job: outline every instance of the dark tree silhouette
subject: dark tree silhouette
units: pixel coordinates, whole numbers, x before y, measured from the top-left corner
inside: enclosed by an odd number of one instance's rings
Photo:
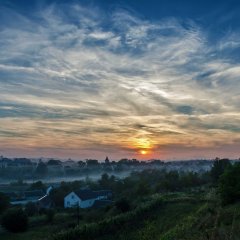
[[[26,214],[22,209],[12,208],[10,209],[9,209],[3,214],[1,223],[3,227],[7,230],[11,232],[22,232],[27,230],[28,226],[28,218]]]
[[[35,174],[38,176],[45,176],[46,175],[48,171],[47,166],[44,162],[40,161],[37,166],[36,171],[35,169]]]
[[[0,192],[0,214],[7,209],[10,205],[10,201],[9,197],[5,195],[6,194]]]
[[[130,210],[130,206],[129,202],[125,199],[122,199],[118,200],[115,204],[116,208],[121,212],[126,212]]]
[[[230,159],[222,159],[216,158],[214,162],[213,166],[211,170],[211,176],[214,183],[217,183],[220,177],[224,172],[231,164],[229,160]]]
[[[220,178],[219,191],[221,199],[223,204],[227,204],[232,203],[238,201],[240,201],[240,163],[236,163],[225,171]]]

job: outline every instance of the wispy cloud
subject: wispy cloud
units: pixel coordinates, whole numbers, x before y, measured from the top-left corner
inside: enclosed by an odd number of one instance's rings
[[[207,147],[206,156],[212,156],[208,146],[212,146],[212,154],[216,153],[215,147],[220,146],[219,155],[223,154],[227,147],[235,145],[240,136],[239,132],[239,90],[240,62],[232,59],[227,50],[238,47],[237,33],[232,34],[214,44],[208,41],[208,32],[193,22],[185,22],[172,18],[159,21],[148,21],[118,8],[112,12],[106,12],[96,7],[88,8],[74,4],[52,4],[25,16],[8,8],[0,7],[0,125],[0,138],[1,150],[7,154],[26,151],[26,154],[67,156],[65,154],[82,157],[93,154],[101,157],[110,150],[115,158],[128,154],[133,157],[138,139],[148,139],[155,152],[155,157],[173,157],[172,149],[186,149],[185,157],[194,157],[188,148],[197,149],[197,154]],[[179,157],[184,157],[184,151],[180,151]],[[238,153],[233,151],[231,157]]]

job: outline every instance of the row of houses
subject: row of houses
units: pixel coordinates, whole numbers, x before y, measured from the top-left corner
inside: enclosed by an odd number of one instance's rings
[[[112,192],[108,190],[94,191],[93,191],[89,189],[81,189],[81,190],[69,193],[64,199],[64,207],[67,208],[77,207],[84,208],[96,207],[100,207],[108,205],[111,205],[112,201],[110,200],[112,197]]]
[[[95,207],[97,208],[106,206],[112,204],[111,197],[112,199],[112,191],[108,190],[93,191],[89,189],[79,189],[81,190],[71,192],[64,197],[64,208],[74,208],[72,207],[87,208]],[[26,191],[21,193],[9,192],[4,193],[10,198],[10,203],[13,205],[25,205],[31,202],[35,204],[40,209],[44,208],[45,209],[54,208],[55,205],[50,193],[54,187],[50,186],[46,191],[40,190]]]

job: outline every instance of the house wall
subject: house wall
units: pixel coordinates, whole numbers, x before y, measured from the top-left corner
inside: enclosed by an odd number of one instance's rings
[[[94,203],[96,199],[90,199],[82,201],[81,200],[79,207],[82,208],[87,208],[91,207]]]
[[[64,208],[69,208],[74,207],[78,205],[80,206],[81,200],[74,192],[72,192],[68,194],[64,199]]]
[[[96,200],[107,200],[109,198],[105,195],[101,195],[103,196],[98,196]]]
[[[82,200],[73,192],[69,193],[64,199],[64,208],[68,208],[75,207],[78,205],[81,208],[87,208],[92,207],[94,203],[96,200],[100,200],[107,199],[107,196],[105,195],[99,196],[96,198],[92,199]]]

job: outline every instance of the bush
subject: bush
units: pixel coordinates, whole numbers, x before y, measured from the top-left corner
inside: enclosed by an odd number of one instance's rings
[[[139,206],[135,209],[115,216],[110,218],[107,218],[101,221],[77,226],[76,228],[61,232],[54,235],[52,239],[55,240],[65,240],[67,239],[76,240],[80,239],[80,235],[82,240],[91,239],[97,239],[97,236],[101,236],[108,235],[108,236],[122,230],[128,225],[136,225],[137,220],[140,218],[147,217],[150,211],[159,207],[162,206],[163,201],[162,198],[157,198]]]
[[[11,232],[22,232],[27,230],[28,226],[28,218],[24,211],[21,209],[13,208],[5,211],[5,213],[3,214],[1,223],[3,227],[7,230]]]
[[[122,199],[118,200],[115,204],[116,208],[121,212],[126,212],[130,210],[130,206],[129,202],[125,199]]]
[[[30,202],[28,203],[27,203],[25,207],[25,211],[28,216],[33,216],[37,214],[38,213],[38,209],[36,205],[37,204],[35,204],[31,202]]]
[[[219,190],[220,195],[222,203],[225,204],[229,204],[240,200],[240,163],[236,163],[236,164],[227,169],[221,177],[220,179]]]
[[[218,182],[221,176],[227,168],[231,166],[231,164],[229,160],[230,159],[219,159],[217,158],[214,162],[213,166],[210,173],[212,178],[213,182],[216,183]]]
[[[10,201],[9,197],[5,195],[6,194],[0,192],[0,214],[6,210],[10,205]]]
[[[47,209],[45,213],[46,215],[47,222],[52,222],[54,218],[55,214],[55,211],[52,209],[48,209],[48,211]]]
[[[42,181],[35,181],[37,182],[32,183],[29,189],[32,190],[42,190],[46,188],[46,187],[43,183]]]

